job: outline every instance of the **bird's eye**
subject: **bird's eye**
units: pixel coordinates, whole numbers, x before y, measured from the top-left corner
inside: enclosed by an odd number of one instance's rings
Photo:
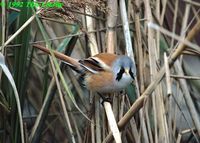
[[[131,69],[129,71],[130,76],[134,79],[135,79],[134,75]]]
[[[120,70],[117,74],[116,79],[117,80],[119,81],[122,77],[122,76],[125,71],[125,70],[122,66]]]

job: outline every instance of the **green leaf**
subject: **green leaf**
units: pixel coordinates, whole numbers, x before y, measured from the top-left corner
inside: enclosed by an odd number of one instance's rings
[[[13,89],[14,93],[17,106],[19,118],[20,127],[21,135],[21,139],[22,143],[24,143],[24,135],[23,124],[22,115],[20,103],[19,96],[14,80],[11,73],[10,72],[8,68],[5,64],[5,58],[1,52],[0,55],[0,65],[4,73],[8,79]]]

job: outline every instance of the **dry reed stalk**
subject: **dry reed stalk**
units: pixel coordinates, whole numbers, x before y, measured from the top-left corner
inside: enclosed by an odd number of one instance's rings
[[[6,46],[11,42],[15,39],[13,38],[16,38],[29,24],[35,19],[36,15],[40,13],[40,10],[38,10],[35,14],[28,19],[16,32],[10,37],[9,38],[4,44],[3,46],[5,47]],[[1,45],[0,50],[2,50],[2,46]]]
[[[69,129],[71,139],[73,143],[77,142],[75,140],[74,133],[73,129],[77,130],[76,131],[78,141],[80,142],[81,140],[80,134],[78,130],[76,122],[75,121],[77,120],[72,120],[71,118],[71,121],[69,117],[68,113],[69,114],[66,109],[66,105],[65,104],[69,105],[68,106],[68,109],[71,109],[71,107],[67,102],[71,100],[66,100],[65,100],[65,102],[63,97],[65,97],[65,99],[66,99],[66,96],[62,96],[64,95],[62,94],[60,86],[55,69],[55,66],[54,68],[51,60],[50,59],[51,63],[51,64],[53,71],[55,77],[56,75],[55,79],[60,99],[61,103],[61,105],[64,115],[65,122],[67,123],[68,127],[65,127]],[[55,32],[54,31],[51,26],[50,27],[47,23],[47,21],[43,21],[43,24],[47,32],[50,36],[51,38],[55,38],[56,36]],[[58,40],[54,40],[53,42],[56,47],[60,46],[59,45],[59,41]],[[72,125],[71,124],[73,121],[75,128],[72,129]],[[71,117],[74,118],[74,117],[71,113]]]
[[[166,78],[167,91],[167,95],[170,96],[171,96],[172,92],[171,86],[170,75],[170,71],[168,62],[167,58],[168,60],[166,53],[164,53],[164,61],[166,73],[165,72]]]
[[[72,85],[74,85],[75,90],[76,90],[79,97],[81,101],[81,102],[87,111],[90,109],[89,102],[87,102],[85,98],[84,93],[81,86],[78,82],[76,76],[75,78],[74,74],[72,70],[66,70],[65,73],[66,71],[68,76],[69,75],[68,77],[72,83]],[[68,109],[70,110],[70,106]]]
[[[189,112],[196,128],[198,132],[199,136],[200,134],[200,123],[198,115],[198,113],[195,107],[189,91],[187,84],[185,79],[179,79],[180,86],[184,94],[183,95],[187,106],[189,110]],[[180,63],[179,61],[176,61],[174,67],[175,67],[175,71],[180,75],[185,75],[182,73],[184,73]],[[195,135],[195,133],[193,133],[196,138],[198,138]]]
[[[96,129],[95,126],[91,124],[92,141],[92,143],[96,143],[95,142],[99,143],[101,139],[101,133],[100,129],[101,129],[100,121],[99,117],[100,119],[100,109],[99,102],[100,102],[98,97],[95,97],[93,96],[95,96],[93,92],[91,96],[93,97],[94,97],[94,100],[95,107],[95,111],[94,113],[96,113],[92,116],[92,120],[95,121]],[[99,53],[99,51],[95,35],[95,33],[92,33],[88,34],[88,41],[89,39],[88,43],[89,49],[91,56],[92,56]],[[94,19],[92,17],[85,15],[86,19],[86,28],[88,31],[95,30],[94,25],[95,27]],[[85,13],[91,15],[93,15],[93,10],[90,6],[86,6],[86,8]]]
[[[95,125],[93,124],[91,124],[91,142],[93,143],[97,142],[95,140]],[[92,115],[91,120],[94,124],[94,115]]]
[[[179,6],[178,8],[179,2],[179,0],[176,0],[175,3],[174,13],[173,22],[172,29],[172,33],[175,33],[177,20],[178,10]],[[174,45],[174,38],[172,37],[170,49],[172,49]]]
[[[163,6],[161,15],[160,20],[161,21],[159,21],[161,26],[162,25],[163,25],[164,18],[166,10],[167,4],[167,2],[169,1],[165,0],[160,1],[162,2],[162,8]],[[158,18],[159,18],[159,17],[158,16]]]
[[[114,137],[116,142],[121,143],[121,139],[118,127],[117,126],[116,119],[115,121],[113,110],[112,112],[111,104],[108,102],[104,102],[103,105],[104,105],[104,109],[105,109],[109,125]],[[91,55],[95,55],[95,54],[99,53],[94,34],[88,36],[89,40],[90,49],[91,51]],[[89,31],[93,30],[93,26],[94,26],[93,22],[91,18],[87,18],[87,15],[86,18],[87,24],[87,28]],[[89,10],[91,11],[85,11],[87,12],[85,13],[92,12],[92,9]],[[98,116],[100,116],[100,113],[98,113]],[[100,111],[99,108],[98,111]],[[97,132],[100,133],[100,132],[101,131]],[[98,118],[100,117],[95,117]],[[99,102],[98,100],[97,102]],[[99,126],[100,128],[100,125]]]
[[[133,15],[132,13],[132,18],[134,15],[135,22],[136,38],[135,36],[136,40],[135,39],[136,43],[136,47],[134,48],[137,48],[138,54],[135,55],[138,55],[138,72],[139,82],[140,92],[142,93],[144,90],[144,79],[143,77],[144,73],[143,69],[144,71],[144,61],[143,56],[144,52],[143,54],[142,41],[141,27],[140,29],[141,26],[140,21],[140,12],[138,10],[140,9],[139,0],[136,0],[135,3],[136,8],[133,10],[135,11]]]
[[[116,31],[117,22],[118,14],[118,5],[117,1],[113,0],[108,0],[107,7],[108,5],[109,11],[107,15],[107,19],[106,24],[107,24],[106,39],[106,47],[107,53],[115,53],[117,47],[116,43],[117,39]],[[112,106],[113,111],[113,115],[115,115],[115,119],[118,120],[119,110],[119,98],[118,98],[119,96],[114,93],[112,93],[114,97],[113,100],[113,108]],[[113,123],[115,124],[114,128],[112,130],[116,132],[115,137],[116,135],[115,140],[119,140],[120,143],[121,141],[121,135],[117,126],[117,122]],[[120,139],[117,139],[118,138]]]
[[[89,44],[89,48],[91,55],[92,56],[99,53],[99,52],[96,40],[95,35],[94,33],[89,33],[91,34],[88,34],[89,43],[87,44]],[[86,26],[88,31],[93,31],[94,29],[94,25],[95,25],[92,17],[88,16],[86,16]],[[93,11],[91,7],[87,6],[86,7],[86,14],[88,14],[92,15],[93,13]]]
[[[156,43],[157,55],[157,59],[155,60],[159,61],[160,59],[160,38],[161,40],[160,36],[160,32],[158,31],[156,31]],[[160,19],[161,17],[161,13],[160,15],[161,11],[161,2],[162,1],[158,0],[156,2],[156,11],[155,9],[156,13],[155,16],[156,14],[156,19]],[[161,25],[161,20],[160,23]]]
[[[149,112],[149,107],[151,107],[150,104],[151,101],[149,100],[146,101],[146,106],[144,106],[144,109],[146,121],[148,134],[149,141],[150,143],[154,143],[153,138],[151,127],[150,119],[149,115],[150,117]]]
[[[139,8],[140,10],[140,5],[139,0],[137,0],[130,4],[129,5],[130,14],[131,18],[135,21],[134,29],[135,29],[134,48],[134,49],[136,61],[138,64],[138,72],[137,74],[139,78],[138,80],[139,82],[138,84],[137,79],[135,82],[137,87],[136,88],[138,89],[137,94],[138,92],[137,96],[139,96],[142,91],[143,93],[144,87],[144,77],[143,79],[144,70],[143,72],[144,67],[143,63],[144,63],[143,57],[142,40],[142,35],[140,29],[141,26],[140,21],[140,13]],[[139,132],[135,123],[135,121],[133,117],[132,120],[130,120],[131,129],[135,140],[136,142],[140,143],[141,139],[140,140],[141,136],[140,137]],[[143,119],[139,119],[142,121],[143,123]],[[142,117],[140,114],[140,118]]]
[[[110,129],[111,130],[116,143],[122,143],[121,137],[117,124],[115,120],[114,114],[112,110],[111,104],[108,102],[104,102],[103,104],[105,109],[109,125]]]
[[[74,143],[76,143],[76,142],[73,129],[72,128],[72,127],[69,117],[66,107],[65,103],[61,89],[60,83],[58,78],[54,63],[53,62],[52,58],[50,56],[50,61],[53,73],[56,83],[58,91],[61,104],[62,110],[63,108],[64,117],[68,126],[68,128],[70,132],[71,141]]]
[[[155,142],[163,142],[167,143],[169,142],[167,138],[166,128],[165,123],[165,116],[163,116],[165,111],[164,108],[163,98],[162,95],[160,86],[158,84],[158,86],[152,94],[153,94],[151,100],[152,98],[153,106],[154,119],[155,133]],[[148,42],[148,46],[149,58],[151,81],[153,81],[154,80],[157,73],[157,65],[156,65],[159,53],[157,53],[158,49],[160,48],[159,45],[156,45],[157,41],[155,38],[156,38],[156,34],[149,26],[148,28],[147,34]],[[153,17],[152,12],[150,6],[150,1],[148,0],[146,0],[145,3],[147,21],[153,21]],[[162,13],[161,20],[160,24],[161,22],[162,24],[162,15],[164,19],[164,17],[165,9],[166,6],[164,6]],[[166,0],[164,4],[165,5],[166,5]],[[158,133],[159,130],[159,135]]]
[[[130,124],[133,135],[136,142],[139,143],[141,142],[139,132],[137,128],[136,122],[134,118],[133,117],[130,121]],[[128,101],[127,99],[128,105],[128,110],[131,106],[129,99]],[[127,98],[128,100],[128,97]],[[120,117],[120,119],[121,119],[121,118]]]
[[[54,86],[55,88],[55,78],[51,78],[53,79],[51,81],[46,95],[41,108],[38,115],[34,125],[32,129],[31,134],[29,136],[29,141],[32,142],[34,140],[36,132],[38,131],[38,126],[40,125],[41,121],[43,121],[44,120],[50,105],[51,100],[52,102],[53,96],[51,93]]]
[[[175,78],[181,78],[191,80],[200,80],[200,77],[195,76],[191,76],[177,75],[172,75],[171,73],[170,77]]]
[[[191,5],[190,4],[186,4],[185,11],[182,21],[181,34],[180,35],[181,37],[185,37],[187,29],[188,22],[190,11]]]
[[[125,128],[124,127],[127,123],[138,110],[142,107],[143,107],[144,99],[145,101],[146,97],[150,95],[154,90],[163,77],[165,73],[165,70],[163,66],[158,73],[155,78],[151,83],[146,89],[140,97],[136,100],[128,111],[118,123],[119,128],[121,129]],[[182,43],[180,43],[177,48],[171,55],[168,60],[170,66],[172,66],[176,60],[182,52],[186,47],[186,45]],[[189,30],[187,37],[186,35],[186,40],[190,41],[199,33],[200,29],[200,21],[197,21],[197,22],[190,31]],[[108,142],[112,140],[112,135],[110,132],[109,135],[105,138],[104,142]]]
[[[2,53],[6,52],[5,51],[4,47],[6,47],[4,45],[6,37],[6,10],[4,6],[2,6],[2,14],[1,12],[2,16],[2,22],[1,20],[2,24],[1,22],[2,28],[2,32],[1,39],[2,37],[1,42],[2,42],[1,45],[2,43],[2,47],[1,50],[2,48]],[[0,1],[3,3],[5,3],[5,0]]]
[[[114,53],[116,48],[116,44],[115,46],[116,40],[116,32],[115,28],[117,23],[118,11],[118,4],[116,0],[108,0],[108,3],[107,4],[109,9],[110,9],[107,16],[107,28],[108,26],[106,33],[107,31],[106,36],[107,34],[106,42],[107,52],[110,53]]]
[[[96,129],[95,127],[96,131],[95,129],[96,139],[96,143],[101,143],[101,135],[102,137],[101,132],[101,128],[102,126],[100,120],[101,115],[101,111],[99,110],[101,110],[100,105],[101,107],[99,100],[100,102],[100,98],[97,94],[95,97],[95,121]]]
[[[126,9],[125,0],[120,0],[119,3],[120,7],[120,11],[122,22],[124,37],[125,37],[126,51],[127,55],[132,58],[133,62],[135,63],[134,55],[133,54],[133,49],[132,45],[130,32],[128,19]]]
[[[177,138],[176,143],[181,143],[181,139],[183,135],[194,131],[196,129],[187,129],[182,131],[180,132],[182,133],[179,133]]]
[[[167,58],[168,60],[166,53],[164,53],[164,62],[166,74],[165,73],[166,77],[167,92],[168,99],[167,101],[168,103],[167,102],[168,106],[168,111],[170,111],[172,104],[171,106],[171,102],[170,98],[171,100],[172,91],[171,86],[170,75],[170,71],[168,62]],[[171,133],[170,131],[172,131],[172,127],[171,114],[169,114],[168,121],[168,128],[169,132],[170,132],[169,136],[169,142],[170,142],[174,141],[172,139],[172,132]]]

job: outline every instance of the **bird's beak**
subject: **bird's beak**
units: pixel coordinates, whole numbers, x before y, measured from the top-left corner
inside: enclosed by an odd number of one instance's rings
[[[125,74],[129,75],[127,74],[129,74],[129,69],[125,69]]]

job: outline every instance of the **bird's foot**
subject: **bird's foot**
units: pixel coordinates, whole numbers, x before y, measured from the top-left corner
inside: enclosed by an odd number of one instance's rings
[[[110,102],[108,103],[112,104],[112,98],[107,96],[101,95],[103,94],[98,93],[102,99],[102,100],[101,104],[104,105],[104,102]]]

